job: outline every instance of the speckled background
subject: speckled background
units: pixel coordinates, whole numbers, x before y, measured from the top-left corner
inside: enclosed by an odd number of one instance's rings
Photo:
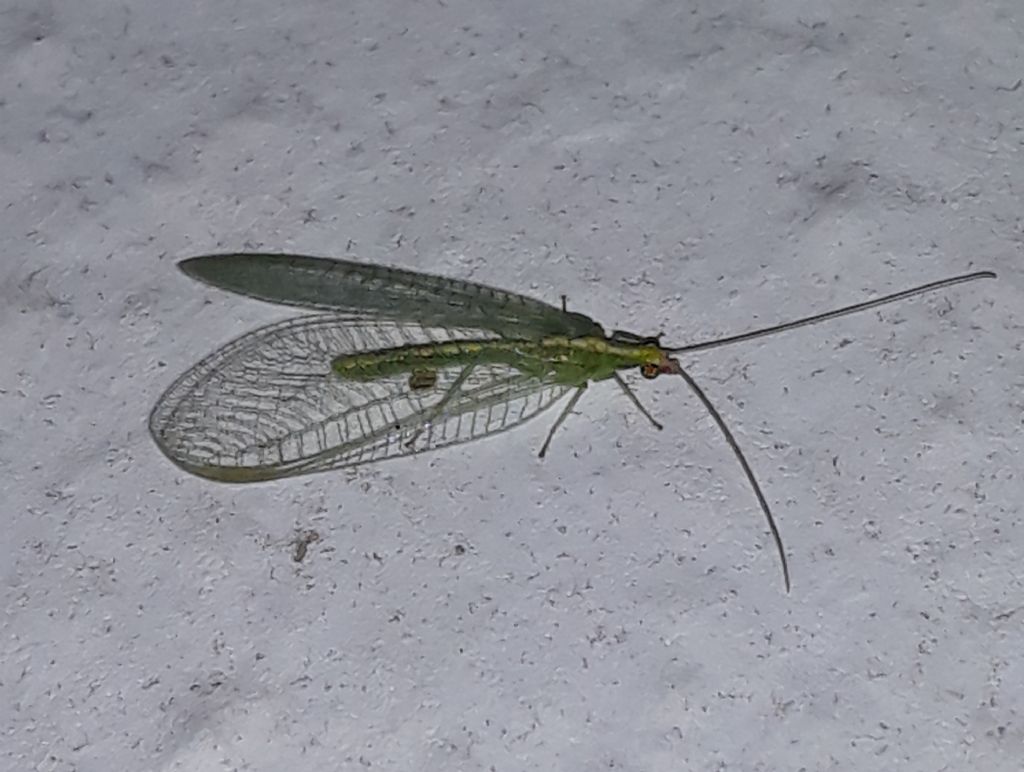
[[[891,770],[1016,772],[1024,755],[1024,486],[1023,227],[1024,11],[1014,0],[899,2],[436,1],[56,2],[0,1],[0,515],[0,768],[14,772],[141,770],[560,770]],[[612,383],[591,389],[543,462],[535,457],[553,414],[488,441],[364,469],[248,487],[216,485],[182,474],[160,455],[145,431],[148,409],[176,375],[216,345],[288,311],[206,289],[177,272],[174,261],[193,254],[250,248],[344,255],[486,282],[571,306],[615,327],[683,342],[781,321],[972,269],[993,268],[1000,277],[821,326],[686,359],[743,444],[780,521],[795,578],[792,594],[782,592],[777,561],[747,483],[711,422],[676,378],[635,386],[668,430],[654,433]]]

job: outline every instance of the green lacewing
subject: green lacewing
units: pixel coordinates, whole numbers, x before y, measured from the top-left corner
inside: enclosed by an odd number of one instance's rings
[[[618,330],[610,333],[588,316],[529,297],[467,281],[347,260],[284,254],[236,253],[193,257],[177,264],[188,276],[217,288],[272,303],[318,312],[261,327],[221,347],[180,376],[159,399],[150,416],[149,429],[161,451],[181,469],[211,480],[236,483],[263,481],[357,465],[471,441],[510,429],[538,415],[569,394],[539,452],[543,458],[553,437],[592,381],[613,380],[651,425],[662,429],[619,373],[634,368],[649,380],[664,375],[680,375],[713,419],[742,468],[760,506],[781,561],[786,589],[790,583],[786,554],[772,512],[750,466],[722,416],[674,356],[757,338],[851,314],[969,281],[996,277],[991,271],[979,271],[925,284],[902,292],[750,332],[674,347],[661,344],[661,336],[647,337]]]

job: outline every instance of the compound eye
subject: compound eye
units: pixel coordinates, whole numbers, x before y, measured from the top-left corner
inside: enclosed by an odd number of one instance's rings
[[[643,377],[649,379],[654,379],[661,373],[661,369],[659,365],[652,363],[646,363],[640,366],[640,371]]]

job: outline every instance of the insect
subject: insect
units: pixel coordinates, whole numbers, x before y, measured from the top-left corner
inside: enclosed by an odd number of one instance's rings
[[[592,381],[612,380],[654,428],[662,429],[619,373],[635,367],[646,378],[680,375],[713,418],[749,481],[780,557],[786,589],[790,584],[788,563],[777,525],[754,473],[722,416],[674,356],[745,341],[824,321],[995,274],[981,271],[945,279],[865,302],[746,333],[674,347],[661,345],[661,336],[647,337],[617,330],[609,334],[592,318],[535,299],[471,282],[360,262],[297,255],[237,253],[194,257],[178,263],[187,275],[218,288],[265,301],[320,312],[260,327],[219,348],[179,377],[159,399],[149,418],[150,431],[161,451],[183,470],[213,480],[236,483],[270,480],[403,456],[496,434],[529,420],[569,395],[540,449],[541,457]]]

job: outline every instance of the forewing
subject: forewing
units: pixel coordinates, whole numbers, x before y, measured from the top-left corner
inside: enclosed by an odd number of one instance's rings
[[[395,321],[442,327],[470,327],[488,330],[502,337],[534,340],[549,336],[583,337],[604,335],[603,328],[584,314],[568,312],[533,298],[471,282],[390,267],[337,259],[284,254],[236,253],[195,257],[179,262],[181,269],[190,276],[218,288],[273,303],[333,312],[351,318]]]
[[[436,417],[432,410],[450,390],[462,368],[456,365],[438,370],[436,383],[428,388],[411,389],[408,374],[368,382],[343,379],[331,370],[330,361],[338,355],[403,345],[469,337],[475,331],[430,329],[417,325],[359,322],[334,315],[295,318],[255,330],[219,349],[182,375],[160,398],[150,417],[150,431],[162,451],[180,467],[197,475],[226,482],[260,481],[356,465],[473,440],[509,429],[540,413],[564,395],[568,388],[534,378],[506,365],[476,365]]]

